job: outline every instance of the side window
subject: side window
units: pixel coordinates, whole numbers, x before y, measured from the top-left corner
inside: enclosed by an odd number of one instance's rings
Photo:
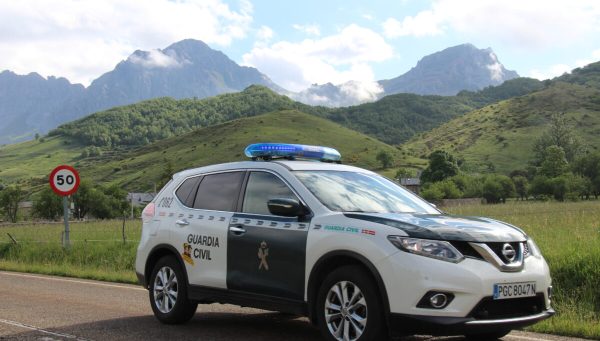
[[[175,193],[178,198],[184,205],[188,207],[192,207],[193,205],[195,191],[197,187],[200,177],[194,177],[186,180],[181,184]]]
[[[228,173],[213,174],[204,176],[201,182],[197,192],[193,207],[199,209],[226,211],[234,211],[240,187],[244,176],[244,172],[226,172]]]
[[[268,200],[275,198],[289,198],[299,200],[296,196],[284,182],[276,176],[270,173],[264,172],[251,172],[247,184],[243,204],[242,212],[249,213],[271,215],[267,205]]]

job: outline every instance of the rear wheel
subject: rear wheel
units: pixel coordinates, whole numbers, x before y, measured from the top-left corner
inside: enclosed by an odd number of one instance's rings
[[[188,322],[193,316],[197,308],[197,304],[190,301],[187,297],[187,288],[184,278],[183,271],[178,261],[172,256],[166,256],[158,260],[154,267],[150,279],[149,297],[152,309],[156,317],[160,322],[168,324],[178,324]]]
[[[469,340],[477,341],[492,340],[497,340],[505,336],[510,333],[511,330],[503,330],[501,331],[486,333],[471,334],[465,335],[468,341]]]
[[[344,341],[356,341],[379,340],[387,339],[387,331],[385,327],[383,309],[376,285],[369,274],[360,266],[344,266],[333,271],[324,280],[319,290],[317,298],[317,319],[320,330],[327,340]]]

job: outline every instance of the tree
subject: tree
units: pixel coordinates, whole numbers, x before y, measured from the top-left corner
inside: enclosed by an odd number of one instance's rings
[[[421,179],[424,183],[441,181],[447,178],[454,176],[458,174],[459,170],[456,159],[450,154],[444,151],[437,150],[430,154],[429,159],[429,163],[428,167],[424,170],[421,176]]]
[[[396,179],[405,178],[410,178],[415,177],[415,173],[412,169],[406,168],[399,168],[396,173],[395,177]]]
[[[547,196],[548,197],[553,196],[554,192],[552,181],[553,180],[543,175],[538,175],[533,178],[530,184],[529,193],[537,199]]]
[[[163,171],[160,176],[159,181],[158,181],[160,185],[159,188],[161,188],[165,186],[171,179],[174,173],[173,164],[171,160],[164,159],[164,166]]]
[[[577,135],[574,127],[567,119],[564,113],[556,113],[551,116],[549,129],[534,143],[534,151],[538,165],[544,158],[546,149],[551,146],[557,146],[563,149],[567,161],[572,162],[584,150],[583,145],[580,139]]]
[[[600,194],[600,152],[595,152],[581,157],[576,160],[572,165],[572,169],[575,174],[581,175],[585,177],[589,180],[588,185],[589,192],[597,198]]]
[[[14,223],[17,222],[18,216],[18,212],[19,202],[24,198],[24,194],[20,187],[15,185],[11,185],[3,189],[0,193],[0,209],[4,212],[5,218],[9,221]]]
[[[569,166],[566,158],[565,153],[561,146],[553,145],[546,148],[539,172],[542,175],[553,178],[564,174],[568,172]]]
[[[509,177],[502,175],[489,175],[485,180],[483,186],[483,196],[488,203],[498,203],[502,202],[505,203],[507,198],[514,196],[515,192],[515,187],[512,181]]]
[[[62,198],[54,193],[50,187],[44,187],[44,189],[34,198],[32,212],[34,216],[40,218],[53,220],[60,216],[63,212]]]
[[[380,151],[376,156],[376,160],[379,161],[384,169],[389,168],[392,164],[393,159],[391,154],[385,151]]]
[[[527,197],[528,183],[528,182],[527,178],[521,175],[518,175],[512,178],[515,188],[516,193],[521,200],[525,200],[523,199]]]
[[[86,216],[94,204],[94,190],[92,183],[88,180],[82,180],[78,189],[76,193],[72,197],[73,202],[76,216],[80,219]]]
[[[462,197],[467,198],[478,198],[482,196],[482,182],[480,177],[470,175],[462,173],[452,177],[450,179],[462,193]]]

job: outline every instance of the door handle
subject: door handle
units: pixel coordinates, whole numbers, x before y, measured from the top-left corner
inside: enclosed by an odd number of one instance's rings
[[[189,222],[187,220],[183,219],[179,220],[178,219],[175,223],[181,227],[189,225]]]
[[[230,225],[229,230],[236,235],[241,235],[245,233],[246,231],[243,227],[239,226],[231,226]]]

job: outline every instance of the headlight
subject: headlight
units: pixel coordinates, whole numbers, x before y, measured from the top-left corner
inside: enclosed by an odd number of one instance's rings
[[[388,236],[388,240],[398,248],[403,251],[419,255],[446,261],[456,263],[461,261],[465,258],[459,251],[448,242],[444,241],[431,240],[411,238],[399,236]]]

